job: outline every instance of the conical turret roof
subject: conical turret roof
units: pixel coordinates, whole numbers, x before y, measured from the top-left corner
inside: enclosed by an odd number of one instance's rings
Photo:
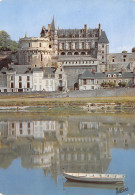
[[[54,17],[53,15],[53,19],[51,25],[51,30],[55,30],[56,28]]]

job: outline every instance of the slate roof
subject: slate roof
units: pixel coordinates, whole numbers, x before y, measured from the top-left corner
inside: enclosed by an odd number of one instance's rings
[[[56,28],[55,22],[54,19],[54,15],[53,18],[51,25],[51,30],[55,30]]]
[[[121,72],[123,73],[119,72],[105,72],[107,73],[98,72],[94,73],[88,70],[86,70],[82,75],[81,74],[79,78],[82,79],[87,79],[94,78],[92,79],[101,78],[111,78],[109,79],[113,78],[113,79],[117,78],[121,79],[119,78],[131,78],[135,76],[133,72]],[[110,77],[108,77],[108,74],[113,75]],[[123,76],[120,77],[117,75],[121,74]],[[116,74],[116,77],[113,77],[114,74]]]
[[[101,35],[99,39],[98,43],[109,43],[108,39],[106,35],[105,31],[101,31]]]
[[[14,65],[14,69],[15,69],[17,74],[24,74],[31,73],[31,66],[29,65]]]
[[[43,70],[43,68],[39,67],[35,67],[31,70],[34,72],[42,72]]]
[[[79,36],[81,30],[85,30],[83,29],[58,29],[58,34],[59,36],[64,35],[69,35],[67,36],[72,35],[75,34],[73,35],[78,35]],[[89,29],[91,28],[87,29],[87,33],[90,35],[94,34],[94,33],[98,34],[98,29]]]
[[[90,72],[92,71],[86,70],[80,77],[80,79],[95,78],[95,73]]]
[[[45,67],[44,78],[45,76],[45,78],[49,76],[47,75],[51,75],[51,77],[55,77],[55,71],[56,69],[52,67]]]
[[[6,68],[4,68],[0,71],[3,72],[16,72],[18,74],[24,74],[31,73],[31,66],[29,65],[15,65],[11,64],[10,67]]]

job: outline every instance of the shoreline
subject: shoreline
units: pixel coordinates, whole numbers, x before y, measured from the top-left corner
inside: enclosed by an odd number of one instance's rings
[[[0,112],[43,112],[48,113],[46,112],[52,113],[73,112],[73,113],[78,112],[94,112],[98,111],[103,112],[115,112],[122,111],[127,112],[129,111],[134,112],[135,110],[135,98],[134,96],[114,97],[79,97],[73,98],[75,97],[47,98],[40,97],[37,95],[32,96],[30,95],[21,95],[17,96],[0,96]]]

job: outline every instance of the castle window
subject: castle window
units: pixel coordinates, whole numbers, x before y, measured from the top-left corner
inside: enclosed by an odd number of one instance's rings
[[[12,77],[11,75],[10,80],[13,81],[13,76]]]
[[[111,77],[111,74],[108,74],[108,77]]]
[[[30,77],[28,75],[27,77],[27,81],[30,81]]]
[[[42,47],[42,45],[43,44],[39,43],[39,47]]]
[[[104,59],[104,56],[102,56],[102,59]]]
[[[27,128],[30,128],[30,122],[27,123]]]
[[[126,55],[123,55],[124,58],[126,58]]]
[[[68,49],[71,50],[71,43],[68,43]]]
[[[31,83],[27,82],[27,88],[30,88],[30,84]]]
[[[49,48],[51,48],[51,45],[49,45]]]
[[[91,86],[91,89],[94,89],[94,86]]]
[[[11,124],[12,128],[14,128],[14,123]]]
[[[85,55],[85,52],[81,52],[81,55]]]
[[[62,43],[62,48],[64,51],[64,43]]]
[[[59,79],[62,79],[62,74],[59,74]]]
[[[86,79],[83,79],[83,85],[86,85]]]
[[[112,62],[115,62],[114,58],[113,57]]]
[[[114,74],[113,77],[116,77],[116,74]]]
[[[92,48],[91,47],[91,43],[89,41],[88,45],[88,49]]]
[[[123,59],[124,63],[126,60],[127,59]]]
[[[102,51],[102,54],[104,54],[104,51]]]
[[[22,77],[20,75],[19,77],[19,81],[22,81]]]
[[[75,52],[74,55],[79,55],[79,53],[77,52]]]
[[[43,61],[43,55],[41,53],[41,61]]]
[[[20,136],[22,134],[22,130],[20,130]]]
[[[29,48],[31,46],[30,42],[29,44]]]
[[[119,73],[118,77],[122,77],[122,74]]]
[[[65,55],[65,52],[62,52],[61,55]]]
[[[75,42],[75,49],[78,49],[78,44],[79,43]]]
[[[82,49],[84,49],[84,42],[82,42]]]
[[[23,83],[19,82],[19,88],[22,88],[22,84]]]
[[[28,63],[30,63],[30,56],[28,56]]]
[[[11,84],[11,88],[14,88],[14,84],[12,82]]]
[[[70,52],[68,52],[67,55],[72,55],[72,53]]]
[[[22,128],[22,123],[20,121],[19,127]]]
[[[104,44],[102,44],[102,48],[104,48]]]

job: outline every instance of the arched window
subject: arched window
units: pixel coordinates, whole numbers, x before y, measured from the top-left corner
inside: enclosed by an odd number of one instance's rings
[[[79,53],[77,52],[75,52],[74,55],[79,55]]]
[[[65,52],[62,52],[61,55],[65,55]]]
[[[67,55],[72,55],[72,53],[70,52],[68,52]]]
[[[85,52],[81,52],[81,55],[85,55]]]

